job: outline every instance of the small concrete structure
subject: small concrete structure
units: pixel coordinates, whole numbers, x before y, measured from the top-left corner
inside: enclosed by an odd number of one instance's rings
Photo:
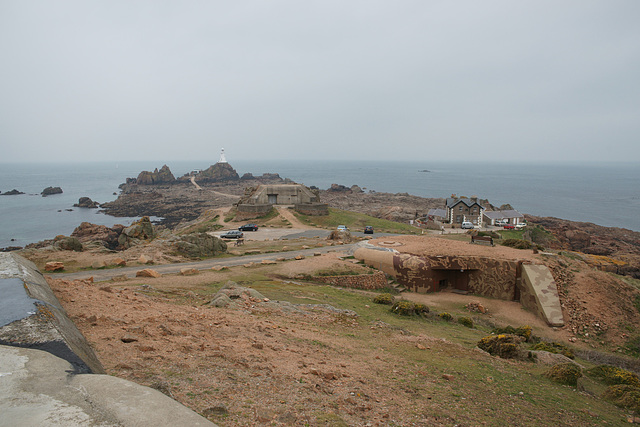
[[[484,211],[483,214],[484,222],[488,225],[496,225],[496,221],[501,221],[508,224],[516,225],[525,222],[524,215],[520,213],[516,210],[506,210],[502,211]]]
[[[50,288],[46,280],[33,263],[14,253],[0,253],[0,426],[85,426],[90,425],[113,426],[150,426],[169,425],[216,426],[210,421],[158,391],[126,380],[106,375],[100,362],[84,337],[69,318]]]
[[[319,202],[319,197],[308,188],[300,184],[268,184],[266,185],[259,185],[249,196],[242,200],[242,203],[257,205],[261,204],[280,205],[292,205],[304,203],[315,203]]]
[[[448,288],[478,295],[512,301],[520,301],[522,306],[535,312],[551,326],[560,326],[564,324],[559,298],[555,282],[547,266],[530,264],[530,260],[502,259],[483,256],[459,255],[420,255],[399,252],[395,249],[379,247],[368,242],[360,242],[354,251],[354,257],[363,261],[368,265],[394,277],[401,285],[414,292],[421,293],[437,292]]]

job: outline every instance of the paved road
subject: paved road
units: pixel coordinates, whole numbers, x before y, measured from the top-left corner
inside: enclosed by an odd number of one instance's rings
[[[349,244],[347,245],[318,247],[292,251],[274,253],[239,256],[235,257],[213,258],[201,261],[147,266],[136,266],[102,270],[94,270],[71,273],[51,274],[51,277],[68,280],[85,279],[83,278],[93,277],[94,281],[102,281],[111,280],[113,277],[125,275],[130,278],[134,278],[137,271],[146,268],[151,268],[162,274],[174,274],[179,272],[183,268],[194,268],[200,270],[205,270],[210,269],[215,266],[226,266],[228,267],[241,265],[253,262],[258,263],[264,260],[274,260],[278,258],[292,259],[299,255],[311,256],[315,253],[342,252],[347,253],[355,244]]]

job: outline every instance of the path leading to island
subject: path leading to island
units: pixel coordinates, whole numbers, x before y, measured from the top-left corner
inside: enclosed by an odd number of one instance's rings
[[[243,265],[251,263],[259,263],[264,260],[269,260],[274,261],[278,258],[283,258],[287,260],[291,260],[298,256],[312,256],[317,253],[322,254],[332,252],[342,252],[347,253],[355,244],[346,244],[348,245],[319,247],[292,251],[231,257],[221,258],[213,258],[202,261],[170,264],[154,265],[144,265],[103,270],[92,270],[73,273],[55,274],[51,274],[51,278],[70,280],[78,280],[87,279],[93,277],[94,282],[98,282],[110,280],[118,276],[126,276],[129,278],[135,278],[138,271],[146,268],[150,268],[162,274],[178,274],[182,268],[194,268],[198,270],[206,270],[215,267],[230,267]]]
[[[197,184],[195,180],[195,176],[192,175],[190,178],[191,183],[195,186],[197,190],[202,190],[202,187],[201,187]]]

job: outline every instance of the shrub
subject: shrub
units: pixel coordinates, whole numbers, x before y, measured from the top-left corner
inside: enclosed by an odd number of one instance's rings
[[[394,303],[395,299],[390,293],[384,293],[377,295],[373,300],[374,303],[379,304],[391,305]]]
[[[573,360],[575,356],[573,350],[562,344],[555,342],[540,342],[533,347],[533,350],[539,350],[546,351],[552,353],[561,354]]]
[[[640,388],[624,384],[617,384],[609,387],[602,396],[605,399],[610,401],[616,405],[622,407],[634,410],[635,412],[640,411]]]
[[[636,387],[640,387],[640,380],[637,375],[631,372],[614,366],[606,365],[600,365],[586,371],[588,375],[599,379],[607,384],[614,385],[628,385]]]
[[[501,242],[502,245],[518,249],[529,249],[532,247],[530,242],[520,239],[507,239]]]
[[[402,300],[394,303],[391,309],[391,311],[397,314],[405,316],[410,316],[415,314],[415,305],[408,301]]]
[[[527,342],[531,341],[532,337],[532,328],[528,325],[524,325],[517,328],[513,328],[512,326],[508,326],[504,328],[495,328],[491,333],[498,334],[508,334],[517,335],[523,338]]]
[[[417,303],[414,307],[416,314],[421,314],[419,315],[427,314],[431,311],[430,310],[427,306],[423,304]]]
[[[520,352],[518,346],[523,340],[523,338],[519,336],[511,334],[501,334],[497,335],[493,335],[482,338],[477,344],[478,347],[492,355],[507,359],[510,358],[515,358],[520,356]]]
[[[469,328],[473,328],[473,320],[469,317],[459,317],[457,322]]]
[[[444,312],[439,314],[439,317],[446,321],[451,321],[453,318],[453,316],[447,312]]]
[[[546,377],[558,383],[571,386],[576,387],[577,385],[578,378],[582,377],[582,373],[581,368],[573,363],[563,363],[555,365],[543,375],[547,376]]]

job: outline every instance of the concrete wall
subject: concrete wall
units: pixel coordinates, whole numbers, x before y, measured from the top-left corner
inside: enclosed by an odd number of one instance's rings
[[[275,185],[260,185],[252,195],[247,200],[247,204],[265,204],[292,205],[302,203],[314,203],[319,202],[318,196],[305,186],[298,184],[277,184]],[[270,199],[270,195],[276,199],[275,203]]]
[[[255,205],[249,204],[237,204],[237,210],[236,219],[245,220],[259,218],[266,215],[270,213],[273,208],[273,206],[269,204],[259,204]]]
[[[294,209],[298,212],[304,215],[315,216],[324,216],[329,214],[328,204],[320,203],[299,203],[294,205]]]

